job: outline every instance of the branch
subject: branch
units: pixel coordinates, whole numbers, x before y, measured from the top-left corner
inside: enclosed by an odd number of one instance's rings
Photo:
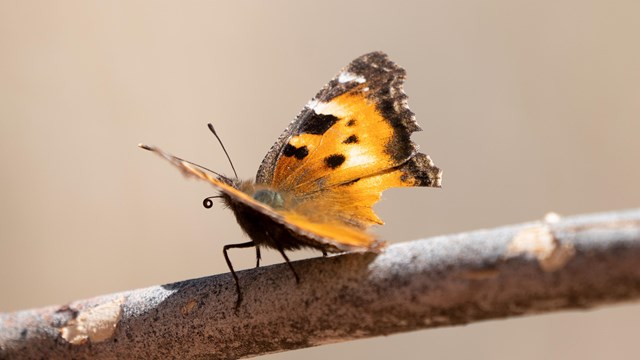
[[[302,282],[297,286],[288,268],[283,264],[238,272],[245,300],[236,314],[234,307],[236,294],[230,273],[73,302],[67,305],[0,314],[0,358],[96,359],[117,358],[237,358],[420,329],[559,310],[583,308],[640,298],[640,209],[631,211],[597,214],[562,219],[552,216],[543,221],[409,242],[390,246],[382,255],[350,254],[294,262]]]

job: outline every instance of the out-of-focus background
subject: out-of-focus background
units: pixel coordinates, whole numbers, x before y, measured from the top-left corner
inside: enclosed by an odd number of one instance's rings
[[[271,144],[315,92],[353,58],[373,50],[383,50],[408,71],[406,87],[410,105],[425,130],[413,137],[444,171],[443,189],[404,189],[387,191],[376,209],[387,225],[376,230],[384,239],[395,242],[538,219],[550,210],[566,215],[637,207],[640,203],[640,20],[640,1],[459,1],[441,0],[404,2],[280,1],[263,2],[153,1],[0,1],[0,152],[2,159],[0,198],[0,310],[4,312],[61,303],[91,296],[227,272],[221,245],[244,241],[231,213],[219,207],[207,210],[200,205],[203,198],[214,193],[206,184],[187,180],[167,164],[136,147],[140,141],[159,146],[185,158],[230,175],[230,168],[205,123],[214,122],[243,178],[251,178]],[[583,312],[570,312],[416,332],[265,356],[270,359],[387,358],[478,359],[636,359],[640,305],[632,304]],[[254,252],[238,250],[231,254],[238,269],[254,266]],[[278,255],[267,251],[266,263],[282,262]],[[298,258],[318,255],[302,252],[291,256]]]

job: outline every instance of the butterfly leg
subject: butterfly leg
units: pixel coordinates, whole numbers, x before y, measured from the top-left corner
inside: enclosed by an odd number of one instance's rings
[[[238,309],[242,301],[242,295],[239,283],[238,277],[234,270],[227,251],[232,248],[246,248],[251,247],[257,245],[252,241],[244,243],[225,245],[223,248],[223,252],[226,262],[235,281],[237,295],[236,310]]]
[[[256,268],[259,267],[260,263],[261,257],[260,247],[256,245],[255,247],[256,249]]]
[[[299,277],[289,259],[282,248],[278,248],[278,250],[281,254],[285,260],[290,269],[293,273],[296,280],[296,283],[300,284],[300,280]]]

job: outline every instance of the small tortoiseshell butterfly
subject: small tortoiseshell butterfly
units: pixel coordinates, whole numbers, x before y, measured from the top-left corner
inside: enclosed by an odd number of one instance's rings
[[[228,248],[256,247],[258,266],[261,246],[277,249],[289,265],[297,280],[299,280],[284,251],[306,247],[317,249],[323,252],[378,252],[384,244],[365,230],[373,224],[383,224],[371,208],[380,198],[382,191],[392,187],[424,186],[440,187],[442,173],[426,154],[417,152],[417,146],[410,139],[411,133],[421,130],[407,104],[407,97],[403,90],[405,71],[381,52],[373,52],[355,59],[334,78],[312,99],[278,139],[267,154],[258,170],[255,181],[244,181],[219,175],[214,176],[191,163],[167,154],[156,148],[140,145],[146,149],[156,152],[176,166],[185,174],[195,176],[208,182],[219,191],[221,199],[234,213],[240,226],[252,238],[249,242],[223,246],[225,259],[236,282],[239,306],[242,298],[238,280],[227,253]]]

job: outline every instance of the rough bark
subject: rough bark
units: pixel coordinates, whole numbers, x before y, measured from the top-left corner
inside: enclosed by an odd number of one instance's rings
[[[231,359],[414,330],[567,309],[588,308],[598,305],[634,300],[640,298],[640,209],[567,218],[548,216],[543,221],[426,239],[394,245],[378,256],[370,254],[350,254],[293,262],[302,280],[298,286],[286,265],[282,264],[238,272],[245,299],[238,311],[234,308],[236,297],[233,279],[225,274],[76,301],[66,305],[0,314],[0,358],[94,359],[137,358]]]

